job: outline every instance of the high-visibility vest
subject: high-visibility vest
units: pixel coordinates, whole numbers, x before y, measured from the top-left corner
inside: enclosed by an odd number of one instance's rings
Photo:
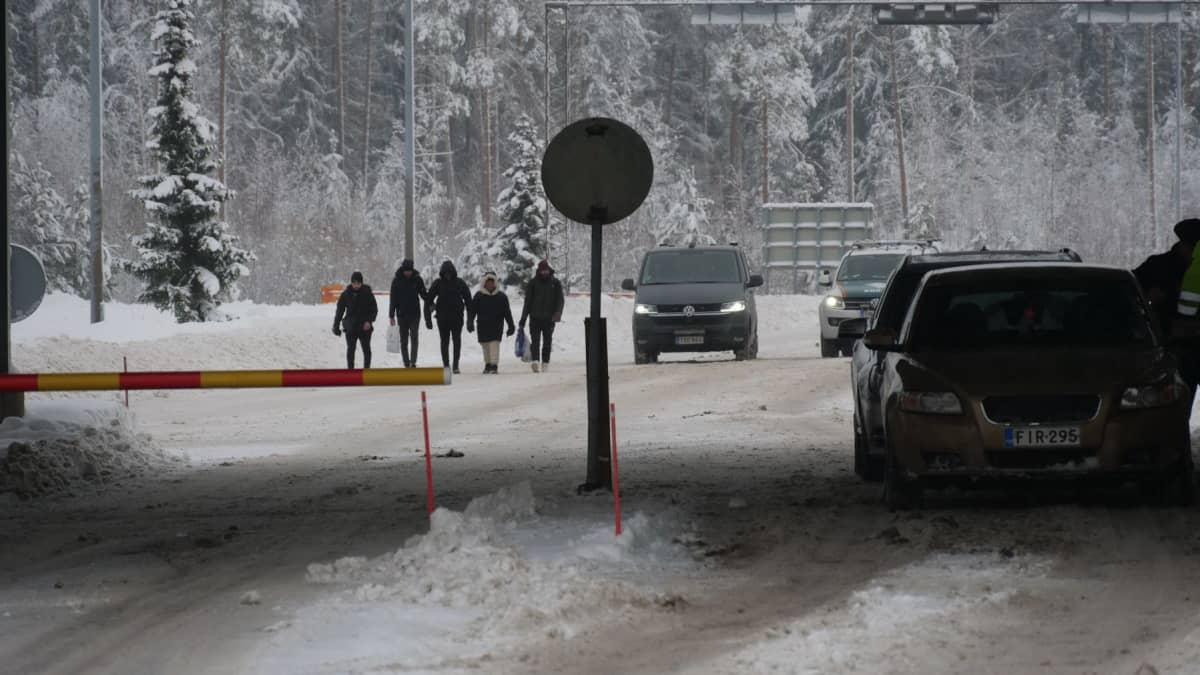
[[[1177,307],[1178,314],[1183,317],[1196,318],[1200,312],[1200,255],[1195,255],[1185,274]]]

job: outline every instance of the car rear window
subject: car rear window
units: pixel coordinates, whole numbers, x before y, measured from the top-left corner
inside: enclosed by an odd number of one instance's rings
[[[647,254],[639,285],[690,283],[742,283],[741,273],[736,252],[727,250],[719,251],[686,249],[675,251],[659,251]]]
[[[905,254],[868,254],[864,255],[851,255],[845,258],[838,270],[837,277],[838,281],[877,281],[887,279],[904,258]]]
[[[1068,281],[992,280],[972,281],[961,286],[930,286],[921,294],[914,315],[910,346],[915,350],[954,350],[1017,346],[1133,347],[1153,344],[1153,332],[1133,284],[1124,281],[1081,278]]]

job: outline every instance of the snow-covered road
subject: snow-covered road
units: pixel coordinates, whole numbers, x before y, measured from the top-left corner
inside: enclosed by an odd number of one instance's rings
[[[187,453],[191,464],[69,495],[0,503],[0,673],[113,673],[374,672],[629,673],[1135,673],[1145,663],[1164,673],[1200,673],[1200,510],[1149,509],[1127,496],[943,494],[921,512],[893,515],[880,505],[878,486],[860,483],[851,470],[847,362],[816,359],[814,298],[764,298],[762,360],[745,363],[704,359],[637,367],[628,364],[628,306],[609,301],[613,401],[618,405],[627,535],[613,541],[609,498],[573,494],[583,477],[585,439],[581,317],[587,303],[572,301],[553,372],[538,377],[503,362],[497,379],[468,374],[430,395],[435,454],[455,449],[465,456],[434,460],[440,513],[431,530],[426,516],[417,396],[408,390],[185,392],[133,395],[139,427],[169,451]],[[34,324],[17,333],[17,359],[26,369],[114,368],[123,353],[145,367],[333,366],[341,356],[322,308],[251,309],[243,325],[177,334],[135,318],[150,339],[132,342],[124,333],[45,339],[57,330]]]

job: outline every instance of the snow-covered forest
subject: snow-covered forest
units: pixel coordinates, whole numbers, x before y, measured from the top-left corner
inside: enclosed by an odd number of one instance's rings
[[[548,79],[544,71],[544,4],[530,0],[416,0],[417,264],[429,272],[449,256],[470,270],[503,264],[488,259],[493,237],[511,223],[498,201],[530,150],[517,127],[527,115],[540,136],[544,127],[543,94],[550,81],[550,133],[579,117],[603,114],[625,120],[644,134],[656,155],[656,184],[644,208],[627,222],[608,229],[606,281],[614,286],[654,242],[673,237],[737,240],[758,259],[757,207],[766,201],[872,201],[882,234],[929,232],[953,245],[1073,246],[1089,260],[1129,265],[1166,241],[1175,218],[1175,27],[1077,25],[1073,7],[1007,7],[994,27],[876,27],[868,9],[814,8],[794,27],[695,27],[686,8],[604,8],[550,12]],[[240,285],[243,297],[261,302],[315,301],[322,283],[345,280],[356,267],[382,287],[403,252],[403,32],[400,0],[195,0],[192,99],[217,128],[218,178],[233,192],[221,215],[244,247],[258,255]],[[8,7],[12,141],[13,241],[55,251],[56,287],[80,292],[87,283],[69,259],[86,253],[88,156],[86,0],[13,0]],[[135,258],[133,239],[147,227],[143,204],[129,196],[141,177],[157,174],[149,112],[157,103],[152,1],[107,0],[104,4],[105,230],[113,258]],[[1200,212],[1200,8],[1187,6],[1183,42],[1184,92],[1183,209],[1192,216]],[[550,248],[556,267],[582,277],[588,235],[551,212]],[[128,274],[116,272],[113,293],[129,300],[144,289]],[[853,190],[847,147],[853,141]]]

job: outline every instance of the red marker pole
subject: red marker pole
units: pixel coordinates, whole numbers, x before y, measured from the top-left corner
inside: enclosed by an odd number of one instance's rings
[[[617,454],[617,439],[615,405],[616,404],[610,403],[611,443],[612,443],[611,454],[611,462],[612,482],[614,498],[615,536],[620,536],[622,532],[622,526],[620,493],[619,474]]]
[[[126,388],[124,392],[125,406],[128,410],[129,407],[129,390]],[[124,372],[128,373],[128,364],[127,357],[123,356],[123,364]]]
[[[427,484],[427,509],[430,516],[435,508],[431,458],[431,450],[426,392],[421,391],[421,402],[424,432],[425,450],[425,457]]]

